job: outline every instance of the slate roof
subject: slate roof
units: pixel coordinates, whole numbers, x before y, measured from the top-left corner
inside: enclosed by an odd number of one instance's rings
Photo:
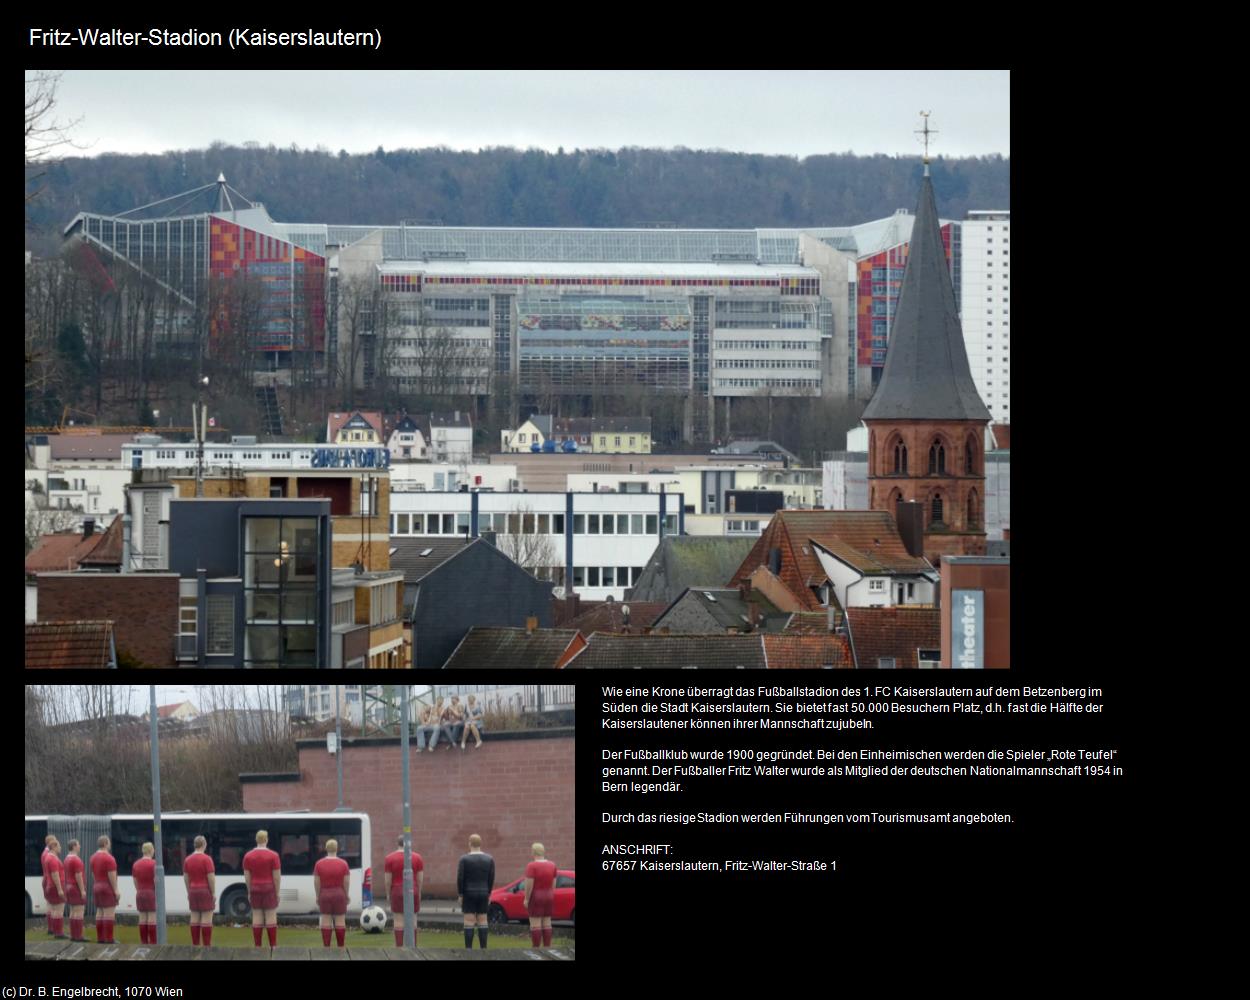
[[[529,422],[541,433],[544,439],[551,438],[553,416],[549,414],[541,415],[535,414],[528,418]]]
[[[615,433],[650,434],[652,430],[652,417],[622,417],[620,418],[593,418],[592,423],[592,431],[598,433]]]
[[[566,666],[570,669],[645,669],[649,668],[672,669],[764,669],[765,662],[761,637],[758,633],[744,635],[623,635],[596,633],[590,637],[588,646],[576,655]]]
[[[804,669],[853,668],[854,664],[847,637],[843,634],[826,633],[819,635],[766,634],[762,635],[768,669]]]
[[[403,571],[405,584],[414,584],[449,558],[467,547],[463,537],[430,538],[426,537],[390,536],[390,547],[397,550],[390,555],[390,569]],[[424,556],[420,554],[429,549],[431,554]]]
[[[689,587],[725,586],[751,550],[754,540],[749,538],[682,536],[666,536],[653,554],[630,593],[628,601],[663,602],[666,606],[677,599]]]
[[[523,628],[488,627],[476,626],[469,630],[444,665],[444,669],[483,668],[533,669],[554,668],[556,662],[579,636],[578,629],[536,629],[530,634]]]
[[[665,609],[655,620],[655,627],[660,628],[665,626],[669,611],[686,599],[696,601],[721,628],[745,631],[750,629],[750,610],[748,601],[744,599],[738,589],[694,587],[688,589]],[[778,610],[760,591],[754,591],[750,601],[758,606],[760,631],[782,631],[789,616]]]
[[[429,422],[431,427],[461,427],[468,428],[472,426],[471,416],[468,410],[433,412],[429,415]]]
[[[799,459],[796,455],[773,440],[748,439],[731,441],[726,445],[713,450],[713,454],[736,455],[778,455],[783,456],[792,464],[798,465]]]
[[[911,236],[908,259],[888,344],[885,364],[879,385],[861,416],[863,420],[925,419],[989,421],[992,416],[979,396],[972,377],[956,307],[952,282],[943,248],[931,179],[926,176],[922,182],[919,204]]]
[[[626,604],[630,609],[630,629],[649,628],[666,609],[667,605],[659,602],[640,602],[631,599],[627,601],[610,601],[598,602],[575,617],[561,623],[565,627],[577,629],[588,635],[594,632],[621,632],[624,626],[621,608]]]
[[[895,658],[897,668],[915,668],[919,666],[917,652],[918,648],[939,650],[941,646],[940,609],[908,607],[890,608],[852,608],[848,609],[851,641],[859,668],[877,668],[878,658]]]
[[[107,532],[95,532],[89,537],[84,538],[82,531],[42,535],[38,544],[24,559],[25,574],[35,574],[43,572],[61,572],[78,568],[83,558],[92,554]],[[118,557],[115,564],[120,565],[120,536],[118,542]],[[120,524],[122,518],[118,517],[114,522]]]
[[[730,581],[733,586],[745,579],[760,565],[768,566],[770,549],[776,548],[781,550],[780,579],[808,610],[822,608],[819,598],[812,590],[829,580],[813,542],[865,574],[895,573],[908,574],[932,572],[933,568],[926,560],[910,555],[903,544],[895,521],[887,511],[782,510],[775,514]]]
[[[113,621],[47,622],[27,623],[25,627],[25,668],[100,668],[115,665],[112,656]]]

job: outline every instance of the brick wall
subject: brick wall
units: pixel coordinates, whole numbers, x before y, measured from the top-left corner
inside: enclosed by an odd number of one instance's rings
[[[178,606],[179,580],[175,574],[43,574],[38,577],[38,613],[40,621],[79,620],[113,620],[115,624],[115,639],[118,656],[128,653],[148,666],[173,667],[175,660],[175,634],[178,628]]]
[[[523,875],[534,840],[545,844],[548,858],[561,867],[575,867],[574,774],[575,742],[571,735],[525,739],[516,734],[484,735],[482,748],[448,749],[443,741],[435,752],[416,752],[414,727],[410,767],[413,845],[425,862],[425,892],[432,896],[455,897],[457,861],[468,849],[468,836],[477,832],[483,839],[483,849],[496,859],[496,887]],[[344,751],[344,798],[347,805],[372,817],[374,896],[383,893],[382,865],[402,827],[402,764],[398,739],[348,739]],[[331,810],[337,805],[337,764],[320,740],[299,742],[300,781],[243,781],[244,811],[292,809]]]

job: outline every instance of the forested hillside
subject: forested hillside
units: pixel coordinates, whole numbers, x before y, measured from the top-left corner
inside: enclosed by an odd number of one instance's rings
[[[161,154],[72,157],[39,167],[41,194],[27,206],[27,248],[41,255],[56,252],[60,230],[78,211],[117,213],[212,182],[223,172],[231,186],[264,205],[277,221],[391,225],[406,220],[456,225],[626,227],[661,223],[685,227],[779,227],[852,225],[914,207],[920,171],[919,158],[841,154],[797,158],[711,151],[639,149],[544,152],[499,148],[463,153],[444,148],[386,151],[355,155],[250,144]],[[1009,208],[1009,159],[993,157],[935,160],[932,172],[941,215],[958,220],[970,208]]]

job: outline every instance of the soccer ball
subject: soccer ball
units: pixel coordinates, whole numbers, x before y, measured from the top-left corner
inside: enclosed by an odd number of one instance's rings
[[[364,909],[360,917],[360,924],[363,930],[369,933],[379,933],[385,930],[387,923],[387,915],[384,909],[378,906],[372,906]]]

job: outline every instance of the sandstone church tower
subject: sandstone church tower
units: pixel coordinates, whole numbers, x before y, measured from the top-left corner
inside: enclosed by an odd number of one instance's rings
[[[985,429],[992,416],[977,393],[970,370],[941,237],[927,157],[923,182],[905,271],[881,380],[862,417],[869,430],[869,507],[895,514],[899,500],[923,503],[924,555],[936,564],[940,555],[983,555],[987,549],[984,522],[985,473],[984,456]]]

